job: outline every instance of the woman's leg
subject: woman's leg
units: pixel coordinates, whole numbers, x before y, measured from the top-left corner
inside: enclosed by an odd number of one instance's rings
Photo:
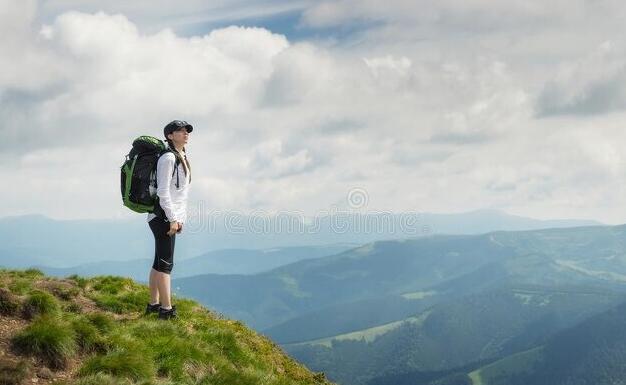
[[[170,274],[166,273],[159,272],[158,289],[160,294],[161,302],[161,307],[165,309],[169,309],[172,307],[171,300],[171,281]]]
[[[168,238],[169,242],[169,256],[171,257],[166,260],[169,262],[166,269],[162,270],[163,272],[158,274],[161,276],[159,282],[159,289],[161,301],[161,307],[165,309],[172,309],[171,298],[171,278],[170,274],[173,267],[173,258],[175,246],[176,235],[175,234]]]
[[[155,218],[149,222],[150,227],[153,233],[155,240],[155,254],[149,282],[150,286],[151,301],[160,301],[162,308],[168,309],[172,307],[171,302],[171,284],[170,273],[173,267],[173,258],[176,234],[171,236],[167,235],[167,231],[169,231],[169,223],[159,218]]]
[[[160,299],[159,292],[158,281],[159,277],[158,276],[159,272],[158,272],[153,268],[151,268],[149,277],[150,299],[150,305],[154,305],[159,303],[159,297]]]

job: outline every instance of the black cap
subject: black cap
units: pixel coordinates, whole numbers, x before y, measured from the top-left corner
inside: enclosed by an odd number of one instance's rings
[[[167,137],[167,135],[173,133],[173,132],[185,127],[189,133],[193,131],[193,126],[187,122],[182,120],[173,120],[173,121],[167,124],[164,128],[164,136]]]

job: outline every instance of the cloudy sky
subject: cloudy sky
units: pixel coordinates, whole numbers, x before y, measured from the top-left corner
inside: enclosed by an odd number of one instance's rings
[[[0,153],[1,165],[0,216],[40,213],[55,218],[126,218],[135,215],[120,205],[119,168],[132,140],[143,133],[161,137],[163,124],[177,117],[195,125],[188,150],[194,171],[190,203],[212,210],[296,210],[310,215],[344,204],[349,191],[356,188],[368,192],[367,211],[455,212],[488,208],[539,218],[587,218],[615,224],[626,223],[626,4],[615,0],[444,0],[224,1],[108,0],[0,0]]]

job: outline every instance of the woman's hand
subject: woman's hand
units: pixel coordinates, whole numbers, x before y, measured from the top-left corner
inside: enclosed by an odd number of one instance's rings
[[[174,221],[175,222],[170,222],[170,228],[168,232],[167,233],[168,236],[172,236],[173,235],[179,231],[179,228],[182,229],[182,225],[178,222]]]

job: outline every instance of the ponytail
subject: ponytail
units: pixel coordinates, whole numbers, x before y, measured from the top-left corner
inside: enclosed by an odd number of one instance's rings
[[[184,172],[185,170],[185,175],[189,177],[189,183],[191,183],[191,167],[189,162],[187,159],[186,154],[183,158],[183,156],[176,148],[171,140],[172,139],[166,139],[167,142],[170,148],[178,161],[179,162],[183,164]],[[185,152],[185,148],[183,148],[183,152]]]

